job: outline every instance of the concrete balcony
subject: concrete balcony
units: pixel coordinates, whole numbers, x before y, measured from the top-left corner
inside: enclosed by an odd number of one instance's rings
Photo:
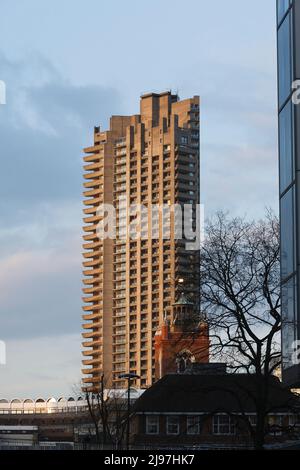
[[[82,298],[83,302],[87,303],[88,302],[94,302],[99,301],[103,299],[103,295],[101,294],[102,295],[97,295],[85,297]]]
[[[121,174],[123,175],[119,175],[119,176],[114,178],[114,184],[118,184],[126,182],[126,173]]]
[[[124,364],[126,360],[125,357],[121,357],[123,358],[113,358],[113,364]]]
[[[126,146],[126,137],[122,137],[118,139],[115,141],[115,145],[117,149],[118,148]]]
[[[99,284],[101,285],[103,281],[103,279],[99,277],[90,277],[92,278],[84,279],[83,280],[84,285],[95,285],[95,284],[99,285]]]
[[[126,162],[124,165],[124,162],[120,162],[119,166],[116,167],[116,169],[115,174],[118,175],[126,174],[127,169],[126,164]]]
[[[92,260],[83,262],[83,266],[86,267],[91,267],[98,266],[99,268],[99,264],[101,266],[103,262],[104,261],[99,259],[96,259]]]
[[[103,273],[103,269],[93,269],[91,270],[83,270],[83,275],[86,276],[94,276],[98,274],[102,274]]]
[[[175,196],[176,200],[177,199],[185,201],[188,200],[192,200],[196,203],[197,194],[188,194],[188,192],[183,192],[181,189],[180,191],[176,191]]]
[[[103,202],[103,197],[101,196],[102,197],[97,197],[88,199],[83,201],[84,205],[89,206],[93,206],[91,207],[95,210],[97,210],[98,206],[102,204]]]
[[[126,316],[125,318],[123,314],[122,316],[118,317],[114,317],[114,320],[113,327],[119,326],[123,326],[126,325]]]
[[[118,167],[126,165],[126,154],[124,155],[118,155],[116,159],[115,160],[115,165],[117,169]]]
[[[95,146],[91,147],[89,147],[85,149],[86,153],[93,153],[92,155],[85,156],[83,157],[83,161],[88,163],[89,162],[101,162],[99,161],[103,160],[103,154],[97,153],[95,153],[97,150]]]
[[[100,294],[102,291],[102,286],[98,285],[100,286],[96,286],[89,288],[83,288],[82,290],[84,294],[91,294],[96,293],[96,292]]]
[[[83,258],[88,259],[98,258],[99,262],[101,262],[103,261],[102,254],[102,250],[95,250],[97,249],[93,250],[82,253]]]
[[[84,179],[88,179],[89,180],[94,179],[98,179],[103,177],[103,170],[101,171],[95,171],[87,173],[83,175],[84,177]]]
[[[92,384],[99,384],[101,379],[100,375],[97,377],[84,378],[82,381],[83,383]],[[93,392],[93,391],[96,392],[97,390],[97,388],[95,387],[91,387],[86,390]]]
[[[83,369],[81,370],[83,374],[93,374],[100,373],[98,374],[102,373],[102,368],[98,367],[90,367],[92,368]]]
[[[122,192],[126,191],[126,185],[122,184],[118,185],[117,185],[114,190],[116,192],[114,193]]]
[[[114,261],[114,262],[116,266],[118,263],[126,263],[126,256],[122,256],[121,254],[115,254]]]
[[[101,310],[102,312],[103,307],[103,303],[98,303],[96,304],[88,305],[86,306],[82,306],[82,310],[85,311],[90,312],[88,311],[93,311],[97,310],[95,311]]]
[[[194,150],[190,150],[192,151],[188,153],[178,154],[176,156],[175,164],[184,164],[195,163],[196,161],[196,156]]]
[[[124,353],[126,352],[126,348],[125,345],[123,346],[115,346],[113,352],[115,354]]]
[[[102,328],[102,322],[99,321],[97,322],[86,323],[82,324],[82,328],[84,329],[88,329],[93,330]]]
[[[93,170],[100,171],[101,167],[102,166],[98,164],[100,163],[90,163],[92,164],[84,165],[83,168],[85,171],[91,171]],[[102,170],[103,172],[103,169]]]
[[[94,365],[98,366],[102,363],[101,362],[100,358],[96,358],[94,359],[90,359],[82,360],[82,364],[87,366],[91,366]],[[100,356],[101,358],[101,355]]]
[[[84,209],[83,208],[83,213],[88,215],[91,214],[96,215],[97,213],[98,208],[98,204],[93,205],[92,203],[90,206],[91,207],[88,207]]]
[[[102,241],[98,240],[100,241],[84,244],[82,245],[83,249],[87,250],[91,249],[95,249],[101,247],[102,247]]]
[[[98,339],[100,340],[85,341],[81,343],[83,348],[94,348],[90,350],[83,351],[83,355],[87,356],[91,356],[102,353],[102,339]],[[99,349],[94,349],[97,348]]]
[[[96,232],[96,231],[94,232],[83,236],[83,238],[85,241],[89,241],[93,240],[95,241],[99,241],[99,238]]]
[[[127,343],[125,339],[116,339],[114,342],[115,345],[126,345]]]
[[[98,224],[94,224],[85,226],[82,227],[84,232],[95,232],[97,230]]]
[[[103,193],[103,187],[101,188],[100,189],[98,184],[98,187],[94,189],[86,191],[85,191],[81,194],[85,197],[89,197],[96,196]]]
[[[95,179],[85,183],[83,185],[84,188],[95,188],[95,189],[99,187],[100,184],[103,184],[103,178],[96,180]]]
[[[115,265],[114,270],[115,273],[124,272],[126,271],[126,265],[122,266],[120,266],[116,267]]]
[[[82,315],[82,319],[86,321],[96,320],[96,319],[100,320],[102,318],[100,314],[98,313],[93,313],[91,314],[86,314]]]
[[[82,333],[82,337],[85,338],[89,339],[90,338],[101,338],[102,334],[102,329],[101,331],[93,332]]]

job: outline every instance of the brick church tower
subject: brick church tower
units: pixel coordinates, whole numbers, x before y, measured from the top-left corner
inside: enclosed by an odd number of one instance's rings
[[[199,319],[195,312],[195,305],[182,293],[179,299],[172,307],[172,315],[173,321],[171,325],[166,317],[162,325],[155,335],[155,381],[169,373],[182,373],[189,364],[193,362],[202,363],[209,363],[209,331],[207,322],[203,319]]]

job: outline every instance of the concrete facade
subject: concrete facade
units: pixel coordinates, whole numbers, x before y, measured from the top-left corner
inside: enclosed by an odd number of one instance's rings
[[[112,116],[109,130],[101,133],[100,128],[95,128],[93,147],[85,148],[84,165],[84,245],[84,278],[83,371],[83,385],[89,390],[99,390],[102,374],[112,387],[121,387],[125,385],[123,380],[119,378],[120,374],[130,371],[140,376],[132,385],[143,388],[150,386],[155,378],[155,363],[154,336],[162,322],[166,311],[178,298],[177,282],[179,278],[189,279],[185,287],[195,303],[199,303],[199,251],[187,251],[183,239],[177,240],[175,236],[174,218],[170,217],[170,233],[166,240],[162,230],[162,214],[152,221],[151,205],[193,204],[194,209],[199,201],[199,96],[181,101],[176,96],[168,92],[159,94],[152,93],[141,97],[140,114],[131,116]],[[141,204],[145,207],[148,227],[135,238],[119,236],[119,232],[127,228],[130,223],[138,223],[126,208],[125,218],[119,197],[126,198],[128,205]],[[101,240],[97,234],[97,226],[105,217],[97,210],[102,203],[113,204],[116,210],[116,238]],[[196,215],[195,209],[192,215],[194,227]],[[154,229],[159,234],[153,238]]]

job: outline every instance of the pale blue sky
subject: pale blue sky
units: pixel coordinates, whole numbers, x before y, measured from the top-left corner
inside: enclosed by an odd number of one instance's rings
[[[7,87],[7,106],[0,106],[0,148],[1,164],[0,187],[0,339],[6,340],[8,349],[7,366],[0,366],[1,395],[6,396],[60,395],[71,392],[72,384],[80,379],[81,269],[81,148],[90,143],[94,124],[106,124],[110,114],[130,114],[138,112],[139,96],[143,92],[173,89],[183,98],[198,94],[201,98],[201,191],[207,214],[223,208],[249,217],[262,216],[265,205],[277,209],[276,36],[275,23],[275,0],[216,0],[212,2],[201,0],[104,1],[98,0],[76,1],[0,0],[0,80],[5,80]]]

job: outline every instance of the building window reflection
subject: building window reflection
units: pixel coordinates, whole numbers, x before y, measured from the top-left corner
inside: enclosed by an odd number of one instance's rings
[[[290,279],[283,285],[281,290],[282,298],[282,305],[281,309],[282,313],[282,360],[284,368],[289,367],[293,365],[292,357],[293,351],[293,342],[295,341],[296,337],[297,320],[295,292],[296,292],[296,276]]]
[[[279,106],[281,107],[290,95],[292,88],[291,89],[292,79],[292,60],[291,31],[291,12],[285,19],[279,29],[278,34],[278,75],[279,97]]]
[[[289,7],[292,2],[291,0],[277,0],[277,5],[278,21],[279,24],[281,20],[282,20]]]
[[[295,241],[294,232],[295,228],[294,205],[294,188],[292,187],[281,199],[280,203],[281,223],[281,271],[282,279],[286,278],[294,272],[295,268],[295,250],[294,245]]]
[[[291,102],[288,103],[281,112],[279,116],[279,144],[280,166],[280,191],[281,193],[285,191],[287,187],[291,184],[294,178],[293,143],[294,126],[293,111],[293,107]]]
[[[298,274],[300,270],[299,255],[299,233],[300,195],[299,191],[300,177],[299,141],[300,123],[300,115],[299,106],[294,106],[292,99],[292,82],[300,78],[300,57],[299,53],[300,37],[300,30],[298,26],[300,22],[300,0],[277,0],[278,40],[278,98],[279,120],[279,158],[280,180],[280,216],[281,250],[282,335],[282,361],[283,381],[287,386],[300,387],[300,365],[294,361],[294,341],[300,340],[300,311],[299,306],[300,278]]]

